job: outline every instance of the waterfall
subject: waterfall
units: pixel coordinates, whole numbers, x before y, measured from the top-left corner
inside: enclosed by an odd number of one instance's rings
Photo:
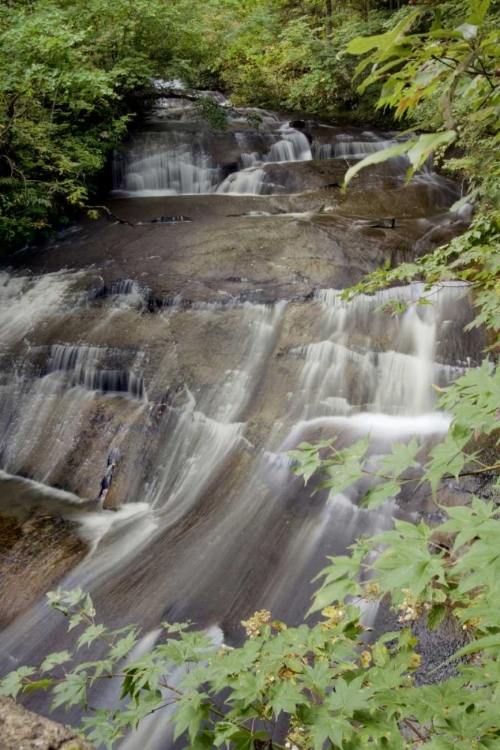
[[[446,211],[455,188],[428,170],[417,176],[409,200],[398,205],[405,165],[397,164],[397,180],[377,171],[366,191],[362,180],[343,198],[327,184],[328,160],[360,157],[389,145],[391,137],[317,126],[291,128],[286,118],[268,114],[258,133],[243,127],[244,112],[231,120],[227,134],[212,134],[189,113],[178,119],[138,132],[114,162],[114,196],[121,199],[117,216],[129,210],[134,226],[100,220],[59,235],[38,252],[26,250],[0,278],[0,512],[44,512],[66,520],[88,546],[88,554],[59,582],[64,590],[78,585],[92,594],[103,622],[138,622],[146,635],[141,648],[151,648],[162,620],[189,620],[229,645],[241,641],[240,621],[262,607],[293,625],[301,621],[310,603],[311,581],[323,567],[326,556],[343,554],[358,536],[391,528],[395,517],[413,521],[433,507],[417,487],[411,500],[390,497],[376,512],[359,507],[370,482],[363,480],[331,498],[295,476],[288,452],[304,441],[335,440],[340,448],[371,435],[367,458],[374,463],[396,443],[417,439],[424,453],[447,433],[449,416],[435,411],[435,385],[443,387],[481,359],[482,333],[463,331],[474,316],[468,288],[451,283],[429,288],[418,283],[344,301],[340,290],[390,258],[412,259],[415,247],[434,229],[457,219]],[[70,646],[63,617],[38,602],[3,631],[0,659],[4,671],[17,665],[40,662],[44,654]],[[125,739],[123,750],[156,749],[166,745],[156,720]],[[114,700],[99,683],[92,696],[95,706]],[[373,226],[379,215],[396,216],[395,227]],[[395,298],[407,308],[397,317],[385,312]],[[112,482],[103,506],[101,488],[111,464]],[[315,170],[325,178],[312,183],[301,181]],[[289,183],[277,184],[281,171],[293,174]],[[189,217],[190,221],[166,222],[157,217]],[[34,694],[34,705],[45,710],[44,698]],[[416,305],[420,295],[430,304]]]
[[[70,345],[58,344],[49,347],[48,358],[45,366],[43,372],[47,374],[59,371],[68,371],[87,366],[97,361],[106,354],[106,350],[98,347],[74,346]]]
[[[126,153],[116,153],[113,162],[113,184],[114,190],[132,194],[138,197],[162,195],[210,193],[220,180],[220,169],[213,164],[209,153],[200,148],[193,137],[182,133],[153,133],[144,133],[133,142]]]
[[[309,141],[305,135],[299,131],[284,125],[281,129],[283,135],[282,139],[272,145],[265,160],[268,162],[305,161],[313,159]]]
[[[423,414],[431,411],[435,400],[430,384],[435,383],[444,385],[464,372],[460,366],[452,367],[436,362],[438,337],[447,323],[445,317],[463,292],[462,287],[451,284],[440,290],[425,290],[423,284],[386,290],[373,296],[362,295],[350,303],[344,301],[336,290],[322,290],[316,295],[323,312],[324,328],[329,338],[291,351],[296,356],[306,360],[300,382],[307,399],[303,413],[316,412],[322,408],[330,413],[340,406],[341,413],[355,409],[393,414]],[[405,313],[388,324],[386,316],[375,311],[392,300],[407,302],[409,306]],[[436,295],[436,303],[431,306],[416,307],[416,300],[424,294]],[[383,347],[389,331],[393,348],[383,351]],[[348,345],[354,331],[358,339],[355,348]]]
[[[105,348],[81,346],[63,345],[50,346],[48,359],[42,371],[42,377],[59,372],[68,374],[68,383],[72,386],[80,386],[92,391],[128,394],[137,398],[143,398],[145,394],[142,375],[125,370],[96,369],[96,365],[104,358],[112,358],[120,355],[119,350],[110,350]]]
[[[345,158],[363,158],[371,154],[379,152],[396,145],[396,141],[386,140],[376,140],[358,141],[347,139],[343,139],[334,143],[320,144],[313,148],[313,158],[318,159]]]
[[[167,395],[159,407],[136,400],[116,402],[118,422],[95,443],[79,447],[79,436],[112,394],[142,396],[142,381],[131,380],[130,370],[100,369],[106,362],[144,363],[137,351],[97,346],[53,345],[44,351],[31,346],[23,359],[46,357],[42,380],[20,378],[0,391],[4,423],[3,464],[10,473],[35,469],[37,481],[52,482],[65,475],[65,466],[74,452],[80,450],[81,469],[71,477],[75,490],[85,474],[96,477],[90,497],[97,497],[104,457],[119,437],[122,456],[116,476],[127,496],[142,507],[141,534],[136,517],[116,518],[103,539],[72,576],[84,586],[104,592],[117,575],[129,582],[124,590],[135,597],[132,619],[144,605],[151,613],[184,590],[183,603],[174,605],[178,616],[184,616],[195,603],[199,617],[208,605],[217,607],[223,620],[231,601],[244,595],[239,582],[256,545],[267,550],[285,508],[293,509],[286,555],[266,585],[260,603],[292,617],[307,599],[308,584],[291,608],[287,584],[274,589],[271,583],[284,574],[292,589],[312,574],[333,542],[330,532],[332,510],[312,501],[293,477],[285,453],[303,439],[339,432],[347,442],[370,431],[380,453],[393,440],[415,437],[422,441],[447,429],[447,419],[431,412],[433,400],[432,382],[444,384],[461,372],[461,364],[439,361],[443,329],[448,339],[459,335],[450,329],[450,311],[463,297],[463,289],[450,285],[426,293],[435,295],[435,304],[417,308],[412,302],[424,289],[409,287],[390,290],[346,304],[336,290],[321,289],[303,310],[311,341],[303,346],[288,348],[283,359],[274,356],[295,314],[294,305],[252,305],[192,309],[181,314],[185,331],[234,330],[231,349],[212,353],[220,375],[211,383],[200,373],[202,387],[182,391],[172,401]],[[375,515],[357,511],[356,495],[344,494],[335,513],[345,516],[346,526],[336,543],[344,545],[361,530],[372,530],[372,522],[390,527],[393,505]],[[269,400],[273,392],[281,405],[281,421],[265,443],[267,454],[253,453],[259,420],[275,408]],[[123,308],[112,315],[103,307],[96,331],[116,329],[118,315],[130,321],[135,311]],[[400,319],[392,319],[378,309],[394,297],[411,305]],[[158,393],[172,354],[167,349],[147,389]],[[168,307],[156,319],[170,326],[180,318],[177,307]],[[228,559],[233,561],[231,572],[226,570],[224,592],[213,589]],[[135,568],[151,579],[144,589],[133,589]],[[49,639],[53,617],[45,612],[39,631]],[[155,569],[140,557],[146,543],[154,552]],[[282,385],[273,372],[280,361],[288,374]],[[183,549],[179,548],[176,528],[185,526]],[[248,554],[234,544],[243,534]],[[202,510],[208,496],[212,498],[206,519]],[[167,579],[160,574],[164,564],[170,569]],[[14,649],[15,633],[5,641]],[[85,309],[76,307],[74,315],[86,314]],[[240,462],[249,466],[241,477]],[[67,314],[61,305],[58,315],[62,318]],[[301,550],[300,557],[293,552],[296,544]]]
[[[285,124],[276,135],[268,134],[251,138],[238,133],[234,134],[235,146],[241,149],[240,155],[241,171],[224,181],[222,168],[214,162],[205,139],[189,133],[167,132],[144,132],[136,136],[127,151],[115,153],[113,161],[113,188],[116,192],[139,197],[151,197],[164,195],[212,193],[216,188],[221,192],[248,193],[265,193],[264,174],[259,170],[251,170],[255,166],[263,163],[297,161],[307,161],[313,158],[309,141],[305,135]],[[250,141],[261,143],[262,152],[244,152],[245,144]],[[250,174],[245,173],[250,168]]]
[[[217,137],[205,133],[180,130],[140,131],[134,136],[126,150],[115,152],[112,164],[113,189],[116,196],[146,197],[219,193],[239,195],[267,195],[282,191],[274,186],[262,166],[268,164],[337,159],[360,159],[395,145],[396,141],[378,136],[370,131],[362,132],[359,137],[336,135],[326,144],[324,135],[316,140],[286,123],[273,122],[271,132],[230,132],[225,135],[223,143],[234,153],[237,163],[221,161]],[[457,197],[446,179],[434,174],[429,163],[413,180],[414,184],[422,184],[431,194],[430,199],[439,206],[452,201]],[[391,158],[381,168],[383,173],[396,178],[404,185],[409,162],[405,156]]]
[[[266,184],[266,176],[264,171],[259,167],[252,166],[229,176],[216,190],[221,193],[265,195],[272,191],[272,187]]]
[[[240,158],[242,170],[228,177],[218,186],[217,191],[221,193],[244,194],[259,194],[264,195],[274,192],[273,187],[266,179],[266,175],[260,166],[265,163],[307,161],[313,158],[309,141],[305,135],[285,124],[280,128],[282,136],[277,142],[273,143],[266,154],[250,153],[242,153]]]

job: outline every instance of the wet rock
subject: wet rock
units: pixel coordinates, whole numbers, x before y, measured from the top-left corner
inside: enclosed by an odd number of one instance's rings
[[[40,509],[24,520],[0,514],[0,590],[8,592],[8,596],[0,597],[0,628],[4,627],[25,611],[49,590],[55,587],[61,579],[86,554],[87,546],[77,536],[73,525],[56,516],[50,516]]]
[[[437,684],[456,676],[456,661],[449,661],[450,657],[469,642],[470,638],[468,631],[463,628],[459,620],[452,615],[447,615],[441,624],[434,630],[430,630],[427,623],[427,616],[424,614],[411,623],[407,623],[418,640],[415,651],[422,656],[421,665],[415,672],[413,676],[416,685],[431,684]],[[400,631],[405,625],[399,622],[398,614],[389,609],[387,601],[380,607],[374,628],[378,633]]]
[[[393,219],[389,219],[385,218],[387,219],[379,219],[377,224],[371,226],[373,226],[379,228],[394,228],[396,225],[396,219],[392,218]]]
[[[98,220],[87,225],[68,246],[65,242],[49,245],[43,254],[20,257],[18,263],[28,264],[32,271],[50,271],[69,263],[76,268],[95,263],[104,279],[103,295],[109,296],[122,276],[124,282],[132,279],[149,289],[150,299],[172,301],[178,298],[192,302],[220,302],[242,292],[248,293],[255,302],[298,298],[294,285],[305,280],[313,287],[341,287],[357,283],[362,276],[391,258],[392,263],[411,259],[414,244],[426,229],[413,218],[399,220],[395,230],[371,229],[372,235],[363,234],[350,214],[379,217],[392,211],[396,216],[416,214],[416,192],[391,189],[379,189],[347,192],[329,212],[317,212],[332,200],[323,190],[299,196],[238,197],[222,195],[185,196],[121,201],[119,211],[136,222],[146,220],[152,215],[190,215],[194,221],[169,226],[160,224],[136,226],[132,229]],[[235,277],[246,279],[246,289],[234,290],[226,280]],[[130,304],[148,306],[138,295],[130,294]],[[233,217],[228,221],[228,214],[243,214],[257,212],[270,215]],[[331,182],[330,177],[320,176],[319,183]],[[121,298],[109,297],[111,305]]]
[[[448,244],[451,240],[464,232],[467,228],[469,224],[469,220],[460,220],[450,216],[450,220],[446,223],[433,227],[416,243],[415,249],[416,255],[422,255],[428,253],[434,247]]]
[[[4,696],[0,696],[0,744],[1,750],[91,750],[91,746],[74,730],[56,723],[27,710]]]
[[[272,183],[275,187],[278,186],[287,192],[295,192],[299,193],[308,190],[320,189],[335,184],[342,185],[345,173],[352,163],[345,160],[317,160],[300,162],[272,163],[262,165],[266,182]]]
[[[161,216],[161,217],[140,222],[140,224],[144,225],[153,224],[175,224],[189,222],[193,220],[185,216]]]

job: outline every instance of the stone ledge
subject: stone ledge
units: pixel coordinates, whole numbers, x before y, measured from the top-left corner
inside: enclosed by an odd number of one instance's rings
[[[72,729],[56,723],[27,710],[4,696],[0,696],[0,750],[92,750],[91,746],[87,743]]]

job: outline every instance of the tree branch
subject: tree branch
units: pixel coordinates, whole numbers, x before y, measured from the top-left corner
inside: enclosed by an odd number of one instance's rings
[[[402,721],[407,727],[411,729],[420,740],[426,742],[429,738],[421,733],[413,724],[412,722],[405,718],[403,718]]]
[[[439,101],[439,107],[442,113],[445,126],[449,130],[457,131],[457,124],[453,112],[453,101],[456,89],[458,85],[460,78],[475,61],[479,55],[478,49],[473,49],[462,61],[456,68],[451,78],[450,84],[441,97]]]
[[[121,224],[126,224],[132,227],[138,226],[137,225],[125,219],[121,218],[112,212],[106,206],[100,205],[93,206],[85,205],[81,208],[88,210],[94,210],[103,212],[109,219],[113,218]]]

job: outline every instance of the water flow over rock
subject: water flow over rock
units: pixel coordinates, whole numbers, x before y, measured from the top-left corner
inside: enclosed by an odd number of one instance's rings
[[[431,411],[434,403],[434,394],[428,384],[445,385],[463,372],[463,366],[436,362],[438,338],[449,335],[447,329],[463,290],[463,286],[448,285],[439,290],[426,291],[424,285],[414,284],[404,288],[390,289],[373,296],[362,295],[351,302],[344,301],[340,293],[334,290],[320,290],[316,296],[323,310],[326,331],[330,334],[325,340],[292,350],[290,354],[306,359],[301,381],[308,398],[304,414],[310,409],[316,414],[323,407],[326,413],[331,409],[335,414],[340,407],[346,414],[361,410],[389,414],[421,414]],[[394,299],[409,305],[407,311],[391,321],[375,312]],[[427,294],[436,296],[434,306],[417,307],[414,302]]]
[[[295,186],[276,184],[269,173],[262,167],[267,164],[323,160],[357,160],[396,144],[395,140],[389,136],[370,131],[354,130],[348,132],[307,121],[284,121],[277,116],[260,111],[256,124],[230,110],[228,132],[224,134],[209,134],[204,126],[194,119],[192,106],[188,103],[181,122],[173,128],[171,122],[151,123],[133,136],[127,150],[115,153],[113,164],[113,187],[117,194],[130,195],[138,197],[184,194],[207,194],[215,191],[224,194],[241,194],[267,195],[286,192],[298,192]],[[399,179],[403,185],[409,164],[405,156],[391,159],[383,166],[383,173]],[[415,180],[426,183],[435,181],[429,164]],[[441,188],[446,184],[441,179]]]
[[[401,194],[399,181],[381,171],[362,177],[345,198],[331,198],[332,162],[358,155],[387,139],[317,126],[294,128],[269,117],[260,133],[244,130],[236,114],[229,133],[217,140],[193,120],[138,136],[116,167],[116,187],[135,197],[118,201],[135,226],[96,221],[70,236],[62,235],[44,248],[42,273],[37,253],[20,256],[14,275],[4,275],[0,293],[0,465],[10,482],[21,482],[23,514],[41,508],[67,518],[91,547],[89,553],[61,583],[66,589],[77,584],[91,591],[103,619],[136,621],[153,633],[163,619],[192,618],[202,629],[215,622],[229,644],[241,639],[239,621],[261,607],[292,623],[300,621],[308,607],[312,578],[323,566],[326,555],[342,554],[357,535],[391,527],[393,515],[412,519],[436,509],[424,492],[389,499],[376,513],[359,508],[367,480],[328,500],[294,476],[287,452],[304,440],[334,439],[340,447],[371,434],[369,458],[374,464],[393,442],[416,438],[425,450],[448,430],[448,416],[433,412],[433,383],[442,386],[480,360],[482,336],[462,333],[473,312],[466,288],[451,284],[430,290],[414,285],[344,302],[338,291],[387,259],[410,259],[415,246],[433,227],[449,225],[452,187],[432,183],[441,196],[439,207],[430,206],[428,189]],[[65,623],[39,602],[2,633],[1,668],[39,661],[45,653],[63,648]],[[395,318],[380,310],[394,299],[408,308]],[[392,209],[397,223],[386,227],[376,218],[380,208]],[[195,194],[140,200],[144,190]],[[306,194],[287,196],[286,173],[300,193],[314,171]],[[114,470],[103,503],[101,489],[111,461]],[[143,736],[127,738],[126,750],[144,747]],[[190,222],[151,222],[158,217],[190,216]],[[0,492],[0,513],[9,511],[9,494]],[[432,304],[418,308],[414,301],[423,293]],[[95,703],[107,701],[96,687]],[[69,265],[76,270],[45,273]],[[269,195],[237,196],[238,192],[262,193]],[[72,494],[58,496],[54,486]],[[223,171],[235,168],[233,180]]]

